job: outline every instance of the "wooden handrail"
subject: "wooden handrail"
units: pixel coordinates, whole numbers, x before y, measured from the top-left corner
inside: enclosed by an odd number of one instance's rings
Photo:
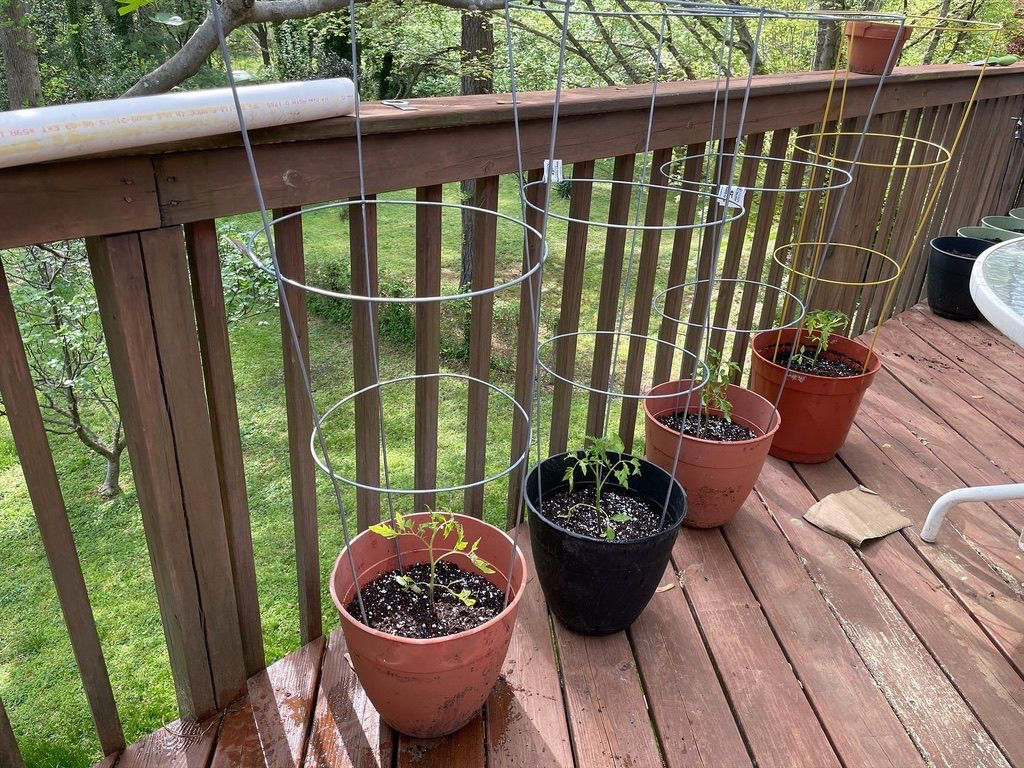
[[[0,248],[194,222],[255,210],[256,202],[237,136],[221,136],[100,157],[0,170],[5,202],[0,208]],[[511,96],[487,95],[416,100],[416,112],[402,112],[370,102],[364,106],[364,119],[367,194],[515,171],[515,156],[508,125],[512,118]],[[267,205],[281,208],[358,195],[352,117],[254,132]],[[643,149],[650,94],[649,86],[577,89],[563,93],[557,153],[566,162],[621,155]],[[798,126],[819,121],[831,73],[755,76],[745,125],[748,133]],[[887,81],[876,112],[907,110],[965,101],[973,89],[978,68],[953,65],[899,68]],[[652,149],[704,141],[709,134],[714,88],[704,81],[659,84]],[[539,167],[549,148],[551,92],[520,94],[524,163],[527,168]],[[1024,92],[1024,65],[989,70],[978,98],[995,98]],[[878,78],[851,74],[844,114],[854,118],[867,113]],[[733,110],[732,134],[739,111]]]

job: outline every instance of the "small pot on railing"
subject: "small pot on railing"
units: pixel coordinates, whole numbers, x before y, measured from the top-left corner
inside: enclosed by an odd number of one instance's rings
[[[404,536],[389,540],[368,530],[358,535],[338,557],[331,576],[330,593],[339,613],[351,663],[363,689],[383,721],[401,733],[420,738],[440,737],[457,731],[480,711],[499,675],[508,650],[526,578],[526,564],[522,553],[517,550],[513,568],[511,597],[503,612],[473,629],[442,637],[421,639],[398,636],[373,629],[347,610],[356,593],[349,556],[353,558],[361,587],[399,566],[394,547],[397,540],[404,566],[428,562],[428,551],[417,538]],[[494,567],[494,573],[485,576],[498,590],[505,591],[513,543],[507,534],[477,518],[455,515],[470,542],[480,539],[476,554]],[[437,538],[436,549],[455,546],[451,535]],[[430,517],[429,512],[406,517],[412,524]]]
[[[874,75],[889,75],[899,59],[903,48],[913,30],[909,27],[871,21],[856,21],[852,20],[845,23],[844,33],[849,39],[848,54],[849,68],[851,72]]]
[[[649,602],[663,576],[680,526],[687,512],[686,494],[676,481],[661,468],[644,460],[639,460],[639,473],[628,479],[628,492],[649,502],[659,511],[668,500],[663,528],[641,539],[617,541],[590,537],[569,530],[542,510],[541,497],[567,490],[566,471],[574,454],[563,453],[548,458],[533,467],[526,481],[526,500],[530,514],[529,523],[534,564],[539,582],[552,613],[568,629],[587,635],[608,634],[626,629],[637,619]],[[623,488],[614,477],[608,481],[613,489]],[[574,483],[577,488],[585,485],[586,477]],[[633,458],[624,454],[612,454],[615,460],[622,456]]]
[[[732,421],[750,430],[756,436],[746,440],[719,441],[683,435],[680,447],[680,432],[664,424],[660,419],[686,409],[686,393],[694,386],[690,380],[668,382],[655,386],[644,401],[646,447],[645,458],[665,470],[671,470],[687,494],[688,512],[684,524],[691,527],[708,528],[723,525],[734,517],[754,487],[781,421],[771,402],[752,391],[733,385],[728,386],[726,394],[732,406],[730,417]],[[701,411],[700,394],[695,393],[689,408],[690,413]],[[722,417],[720,409],[710,409],[712,415]]]
[[[990,241],[972,238],[947,236],[932,239],[927,276],[927,295],[928,305],[935,314],[954,320],[972,320],[980,316],[970,292],[969,286],[972,269],[978,256],[993,245]]]
[[[782,388],[778,410],[783,421],[772,442],[770,455],[798,463],[820,463],[832,458],[845,441],[863,396],[881,367],[880,358],[863,344],[833,333],[828,338],[830,354],[849,360],[852,367],[864,372],[846,376],[824,376],[792,371],[786,376],[787,355],[798,337],[801,345],[813,345],[814,341],[809,334],[791,328],[781,331],[773,330],[759,333],[752,342],[752,362],[751,389],[773,403]]]

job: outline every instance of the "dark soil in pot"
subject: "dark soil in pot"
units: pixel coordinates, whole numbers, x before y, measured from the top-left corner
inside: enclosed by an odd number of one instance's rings
[[[714,414],[706,414],[695,412],[685,414],[681,411],[676,413],[658,416],[658,422],[677,432],[682,431],[686,436],[722,442],[731,442],[754,439],[756,435],[752,430],[738,423]]]
[[[767,351],[773,355],[774,362],[783,367],[787,367],[787,361],[791,370],[807,374],[837,378],[856,376],[862,373],[862,365],[855,360],[839,353],[831,352],[824,352],[815,360],[813,354],[808,354],[806,350],[799,355],[795,359],[789,360],[792,351],[790,345],[781,345],[775,349]]]
[[[426,588],[421,586],[419,593],[402,585],[399,580],[402,574],[397,569],[383,573],[361,589],[368,627],[394,635],[418,639],[442,637],[473,629],[500,614],[504,606],[504,593],[478,573],[471,573],[448,561],[437,564],[435,588],[435,605],[432,611]],[[429,578],[429,565],[422,563],[407,568],[405,575],[417,582],[427,582]],[[469,591],[473,604],[467,605],[441,585],[446,585],[457,593],[464,589]],[[345,608],[352,615],[360,619],[360,609],[357,601],[353,599]]]
[[[686,513],[686,495],[682,488],[667,472],[645,460],[640,460],[640,475],[630,475],[628,491],[622,491],[612,477],[605,486],[602,497],[612,491],[625,493],[631,498],[643,500],[657,511],[659,519],[667,495],[669,502],[664,527],[652,534],[632,540],[607,540],[577,533],[566,528],[562,521],[550,514],[549,499],[568,490],[568,482],[564,480],[569,454],[558,454],[531,468],[526,484],[530,534],[536,573],[549,606],[558,620],[569,629],[586,634],[607,634],[625,629],[643,612],[664,574],[678,530]],[[584,483],[577,479],[574,488],[593,487],[593,483]],[[543,513],[539,503],[543,495]]]
[[[627,490],[606,489],[602,494],[600,509],[595,505],[595,491],[593,486],[582,486],[578,483],[573,490],[565,489],[545,494],[543,500],[543,511],[550,518],[558,521],[566,530],[586,536],[619,541],[630,541],[643,538],[657,532],[661,517],[660,510],[644,498],[633,495]],[[612,535],[606,535],[610,529]]]

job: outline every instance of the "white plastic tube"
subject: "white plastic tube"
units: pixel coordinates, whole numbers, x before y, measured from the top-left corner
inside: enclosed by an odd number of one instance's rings
[[[953,490],[944,494],[938,498],[931,508],[922,529],[920,535],[923,540],[931,543],[935,542],[942,523],[949,509],[956,504],[972,502],[994,502],[1024,499],[1024,484],[1007,484],[1001,485],[970,487]],[[1020,543],[1024,549],[1024,531],[1022,531]]]
[[[0,168],[140,147],[239,131],[230,89],[222,88],[0,112]],[[238,90],[248,127],[254,129],[327,118],[350,114],[354,108],[353,83],[348,78],[249,86]]]

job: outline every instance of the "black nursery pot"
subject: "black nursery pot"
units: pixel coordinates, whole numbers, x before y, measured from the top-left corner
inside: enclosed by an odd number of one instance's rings
[[[955,236],[946,236],[932,239],[927,278],[927,294],[929,307],[937,315],[956,320],[970,320],[978,318],[980,314],[970,294],[969,284],[971,272],[977,257],[993,244],[985,240]],[[953,251],[970,255],[965,256],[957,255]]]
[[[685,491],[666,471],[640,458],[640,475],[630,475],[628,492],[649,500],[660,510],[671,487],[664,529],[643,539],[622,542],[597,540],[568,531],[542,514],[539,509],[539,490],[546,494],[568,487],[564,477],[569,454],[563,453],[550,457],[532,468],[526,483],[526,495],[530,516],[529,525],[535,569],[548,604],[559,621],[571,630],[585,634],[607,634],[626,629],[641,614],[653,595],[665,571],[678,530],[686,514],[687,504]],[[613,478],[608,481],[609,486],[620,487]],[[618,454],[609,454],[616,461]]]

